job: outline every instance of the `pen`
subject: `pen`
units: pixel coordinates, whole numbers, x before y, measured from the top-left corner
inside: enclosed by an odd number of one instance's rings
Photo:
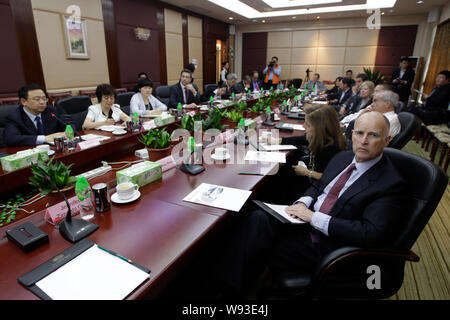
[[[132,262],[131,260],[124,257],[118,254],[103,247],[99,245],[97,245],[98,248],[105,251],[106,252],[119,258],[129,263],[133,263]]]
[[[240,175],[253,175],[262,176],[265,174],[259,173],[244,172],[241,172],[237,174]]]

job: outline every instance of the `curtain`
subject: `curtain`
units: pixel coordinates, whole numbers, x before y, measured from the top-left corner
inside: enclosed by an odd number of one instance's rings
[[[435,38],[430,59],[430,62],[426,78],[425,80],[423,92],[429,95],[433,89],[436,85],[435,80],[438,73],[444,70],[450,70],[450,52],[449,48],[450,44],[450,20],[446,20],[446,21],[440,24],[437,29]]]

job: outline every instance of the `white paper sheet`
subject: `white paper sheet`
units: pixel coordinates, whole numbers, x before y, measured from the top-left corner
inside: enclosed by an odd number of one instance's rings
[[[113,125],[107,126],[109,125],[104,125],[106,126],[102,126],[95,129],[109,132],[112,132],[116,130],[123,130],[126,128],[123,126],[119,126]]]
[[[231,188],[203,183],[186,196],[183,200],[184,201],[210,206],[233,211],[238,212],[242,207],[250,196],[252,192],[246,190]]]
[[[268,145],[265,143],[261,143],[261,144],[266,151],[273,151],[290,150],[294,150],[298,148],[292,145]]]
[[[149,277],[149,274],[129,263],[101,249],[95,245],[84,252],[35,284],[54,300],[122,300],[127,296],[137,287]]]
[[[304,125],[296,124],[288,123],[284,123],[283,126],[285,128],[292,128],[293,130],[297,130],[302,131],[306,129],[302,126]]]
[[[100,135],[92,134],[86,134],[88,135],[83,135],[81,136],[82,140],[86,141],[91,140],[96,140],[96,139],[100,141],[105,140],[107,140],[111,138],[109,137]]]
[[[269,162],[282,163],[286,163],[286,155],[285,153],[275,152],[269,152],[259,151],[249,150],[246,155],[245,157],[245,161],[250,161]]]
[[[285,212],[285,209],[290,206],[284,205],[279,205],[264,203],[267,206],[276,212],[281,216],[285,218],[292,223],[297,224],[303,224],[307,222],[294,218],[293,218]]]

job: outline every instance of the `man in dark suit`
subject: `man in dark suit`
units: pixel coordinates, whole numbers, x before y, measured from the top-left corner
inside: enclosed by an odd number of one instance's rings
[[[200,94],[198,89],[195,84],[191,83],[192,79],[192,74],[190,70],[184,69],[180,75],[180,80],[176,85],[171,86],[170,91],[170,98],[168,108],[177,108],[178,103],[182,104],[184,108],[189,108],[196,107],[200,102]]]
[[[244,76],[243,80],[237,83],[233,86],[232,91],[236,93],[234,94],[238,94],[247,93],[250,88],[251,79],[249,75],[245,75],[247,76]]]
[[[259,72],[255,70],[255,71],[252,72],[252,77],[250,85],[250,89],[252,92],[256,91],[260,91],[263,86],[262,82],[263,81],[259,80]]]
[[[328,89],[325,94],[322,95],[322,98],[326,98],[327,100],[331,100],[338,99],[340,96],[340,88],[343,77],[337,77],[335,81],[335,85],[332,89]]]
[[[422,98],[424,101],[423,106],[413,108],[411,111],[413,113],[420,117],[423,122],[427,125],[446,123],[449,121],[447,114],[448,114],[448,108],[450,101],[450,70],[446,70],[439,73],[436,78],[436,86],[429,95],[425,94],[422,94]]]
[[[352,136],[353,152],[345,151],[338,154],[333,158],[325,170],[321,179],[307,190],[302,198],[286,209],[286,213],[307,223],[302,225],[283,225],[262,210],[254,211],[247,215],[224,253],[217,282],[234,293],[241,293],[247,282],[268,264],[273,272],[303,271],[312,273],[325,255],[338,248],[345,246],[372,247],[392,247],[392,236],[403,219],[401,210],[405,195],[404,181],[389,159],[383,155],[383,149],[390,143],[389,128],[389,121],[378,112],[367,112],[357,119]]]
[[[335,109],[337,113],[344,114],[345,112],[345,107],[342,106],[352,97],[352,89],[351,85],[352,81],[350,78],[343,78],[340,84],[341,85],[340,89],[339,96],[338,98],[329,102]]]
[[[53,142],[55,137],[65,136],[65,129],[66,125],[60,122],[57,118],[61,119],[55,107],[47,105],[48,100],[42,87],[35,84],[30,84],[21,88],[18,93],[20,101],[20,106],[13,112],[6,117],[4,133],[4,140],[7,146],[34,146],[40,144]]]
[[[411,93],[411,87],[414,81],[415,75],[415,71],[409,67],[409,58],[403,57],[400,63],[400,67],[393,72],[391,80],[393,87],[393,91],[399,94],[400,100],[406,104],[409,96]]]

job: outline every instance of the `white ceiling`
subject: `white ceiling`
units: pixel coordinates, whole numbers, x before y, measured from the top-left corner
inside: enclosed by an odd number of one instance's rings
[[[248,24],[259,23],[264,19],[248,19],[236,13],[223,8],[206,0],[162,0],[162,1],[184,9],[217,19],[232,24]],[[446,4],[450,0],[424,0],[422,4],[417,4],[417,0],[398,0],[392,9],[382,9],[381,11],[388,16],[419,14],[427,14],[433,7],[440,7]],[[335,19],[344,18],[367,17],[368,13],[364,10],[354,11],[334,13],[310,14],[295,16],[295,19],[291,16],[264,18],[266,23],[277,22],[283,22],[300,20],[312,20],[320,16],[320,19]],[[286,10],[312,8],[319,7],[365,4],[367,0],[343,0],[339,3],[324,4],[313,6],[310,5],[285,8],[272,8],[266,4],[264,0],[239,0],[242,2],[261,12],[280,10]],[[233,20],[228,19],[233,16]]]

